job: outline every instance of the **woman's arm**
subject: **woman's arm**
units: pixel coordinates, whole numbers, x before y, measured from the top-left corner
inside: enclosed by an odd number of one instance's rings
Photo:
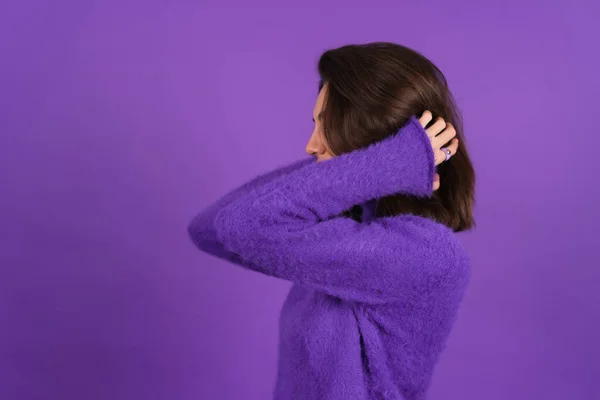
[[[403,299],[408,295],[425,295],[443,282],[462,259],[462,254],[445,227],[423,218],[406,215],[379,219],[367,224],[336,216],[352,206],[372,199],[399,193],[421,196],[431,196],[435,170],[433,151],[428,137],[416,118],[412,119],[396,134],[372,145],[317,163],[311,163],[276,179],[233,201],[217,213],[214,222],[217,237],[227,250],[236,256],[237,263],[260,272],[314,288],[338,297],[365,302],[379,302]]]
[[[219,211],[234,201],[247,195],[261,186],[273,180],[315,161],[313,157],[307,157],[279,167],[269,172],[257,176],[251,180],[225,194],[193,218],[188,227],[188,231],[197,247],[201,250],[209,254],[228,260],[237,264],[241,262],[238,257],[225,249],[222,243],[217,239],[214,224],[215,217]]]

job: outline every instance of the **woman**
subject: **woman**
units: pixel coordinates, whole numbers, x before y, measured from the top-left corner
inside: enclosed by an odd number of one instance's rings
[[[278,375],[274,398],[287,400],[330,399],[424,399],[437,360],[450,331],[470,275],[470,260],[453,233],[473,227],[474,172],[462,139],[461,122],[443,74],[428,59],[405,47],[388,42],[346,46],[325,52],[319,60],[320,84],[314,111],[315,128],[305,150],[317,160],[303,159],[262,175],[227,194],[191,221],[189,234],[199,249],[250,269],[294,282],[281,313]]]

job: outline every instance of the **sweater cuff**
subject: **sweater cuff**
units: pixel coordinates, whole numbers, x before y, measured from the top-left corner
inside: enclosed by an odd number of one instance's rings
[[[407,128],[411,128],[421,144],[424,146],[427,164],[427,173],[426,186],[424,189],[425,196],[431,197],[433,193],[433,189],[434,177],[436,172],[435,159],[431,142],[425,130],[422,126],[417,117],[412,115],[407,123]]]

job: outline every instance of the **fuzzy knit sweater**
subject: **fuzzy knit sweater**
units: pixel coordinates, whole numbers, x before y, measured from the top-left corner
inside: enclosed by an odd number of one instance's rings
[[[278,371],[274,400],[346,400],[385,399],[424,400],[437,360],[445,344],[470,277],[470,260],[450,228],[423,217],[411,215],[373,217],[373,209],[378,198],[399,193],[425,197],[431,196],[435,169],[432,149],[425,131],[413,116],[397,133],[371,145],[318,163],[311,158],[303,159],[261,175],[225,195],[194,218],[188,226],[190,237],[202,251],[264,274],[291,281],[293,285],[281,311]],[[361,222],[339,215],[355,205],[362,205],[366,211]]]

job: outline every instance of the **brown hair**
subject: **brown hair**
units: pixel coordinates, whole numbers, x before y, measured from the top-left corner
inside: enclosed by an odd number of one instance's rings
[[[418,52],[397,44],[386,42],[349,45],[326,51],[321,56],[318,63],[318,70],[320,75],[319,90],[327,83],[327,91],[321,116],[326,141],[334,154],[340,154],[369,145],[397,132],[412,115],[420,116],[423,111],[430,110],[435,118],[439,116],[455,127],[460,144],[457,153],[437,167],[441,185],[431,198],[420,198],[404,195],[394,195],[379,199],[376,212],[376,216],[390,216],[400,214],[410,214],[424,216],[445,224],[456,232],[471,229],[474,225],[473,213],[475,177],[473,166],[469,158],[463,133],[462,118],[443,74],[434,64]]]

